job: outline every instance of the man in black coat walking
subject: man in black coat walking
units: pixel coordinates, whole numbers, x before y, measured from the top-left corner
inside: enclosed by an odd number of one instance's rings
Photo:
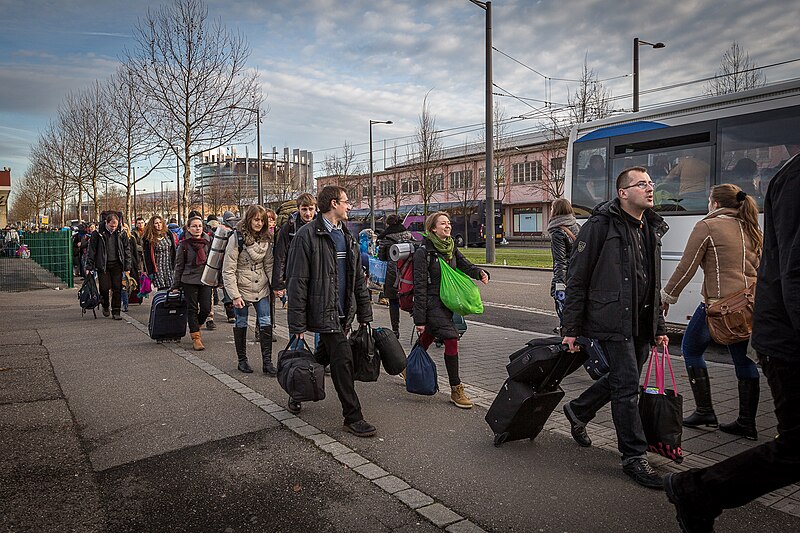
[[[356,315],[360,324],[368,324],[373,319],[369,292],[361,269],[359,248],[344,223],[347,219],[350,205],[345,189],[337,186],[326,186],[317,197],[320,213],[316,219],[300,228],[291,243],[287,260],[288,324],[290,334],[303,338],[306,331],[319,332],[322,345],[330,358],[332,380],[342,406],[345,431],[360,437],[368,437],[375,434],[376,428],[364,420],[359,400],[354,387],[354,364],[352,351],[347,336]],[[289,411],[296,413],[300,411],[300,403],[289,399]]]
[[[661,239],[668,227],[661,217],[652,210],[654,185],[644,167],[632,167],[621,172],[616,180],[617,198],[599,206],[580,230],[568,270],[565,305],[563,319],[564,343],[573,351],[578,351],[575,342],[578,336],[598,339],[608,357],[610,370],[577,398],[564,405],[565,414],[570,422],[572,436],[579,445],[586,447],[592,445],[585,426],[606,403],[610,402],[624,472],[642,486],[657,489],[662,488],[662,479],[652,468],[646,458],[647,444],[638,409],[639,380],[642,367],[653,344],[666,345],[668,341],[663,314],[660,309],[660,285]]]
[[[677,518],[683,532],[712,532],[715,519],[723,510],[743,505],[767,493],[800,481],[800,352],[797,347],[800,331],[800,243],[800,230],[800,156],[794,155],[771,180],[764,204],[764,243],[760,268],[758,273],[751,343],[754,348],[773,395],[779,435],[765,443],[709,467],[665,476],[664,485],[667,496],[677,509]]]

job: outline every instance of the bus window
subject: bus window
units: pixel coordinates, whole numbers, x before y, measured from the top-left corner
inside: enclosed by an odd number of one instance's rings
[[[718,183],[732,183],[739,186],[756,200],[760,208],[763,208],[763,202],[769,182],[781,166],[800,149],[800,131],[797,126],[800,115],[800,107],[785,108],[778,113],[762,114],[756,118],[747,115],[720,121],[720,132],[721,156]]]
[[[572,195],[572,203],[578,215],[588,214],[598,204],[608,200],[607,153],[606,141],[600,143],[594,142],[575,144],[575,168]]]
[[[629,155],[623,158],[618,158],[613,161],[613,173],[615,177],[626,168],[640,166],[648,169],[648,173],[655,184],[654,202],[656,211],[685,212],[706,212],[711,183],[711,163],[712,146],[700,147],[643,154]]]

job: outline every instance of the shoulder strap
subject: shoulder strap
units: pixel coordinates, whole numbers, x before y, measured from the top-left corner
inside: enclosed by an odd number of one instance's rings
[[[559,226],[565,233],[567,235],[571,242],[574,242],[576,239],[576,237],[567,226],[563,225]]]
[[[237,240],[238,250],[239,253],[241,253],[243,249],[244,245],[244,238],[242,234],[237,230],[235,232]]]

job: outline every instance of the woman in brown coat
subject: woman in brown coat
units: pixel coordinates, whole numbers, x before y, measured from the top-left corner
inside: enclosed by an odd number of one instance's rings
[[[706,321],[706,306],[754,284],[762,248],[762,234],[758,222],[758,210],[755,200],[734,184],[722,184],[712,188],[709,200],[709,214],[694,227],[676,270],[662,291],[661,297],[665,314],[670,304],[676,303],[681,292],[700,267],[704,273],[702,292],[705,301],[698,306],[686,329],[682,343],[682,349],[697,410],[682,422],[686,427],[717,427],[718,423],[713,407],[707,366],[702,355],[712,340]],[[753,440],[757,438],[755,419],[759,397],[759,374],[756,364],[747,357],[748,340],[727,346],[735,366],[739,392],[739,418],[732,423],[719,425],[721,430]]]

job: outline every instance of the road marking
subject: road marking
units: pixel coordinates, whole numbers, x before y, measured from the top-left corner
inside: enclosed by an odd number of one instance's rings
[[[493,280],[490,280],[492,284],[499,283],[503,283],[517,285],[539,286],[543,285],[539,283],[522,282],[499,280],[491,279]]]
[[[547,310],[507,304],[490,302],[484,302],[484,307],[489,307],[502,309],[506,309],[537,314],[549,316],[557,316],[557,313],[554,311]]]
[[[556,333],[548,334],[537,332],[506,327],[496,325],[492,324],[484,323],[471,320],[466,320],[467,324],[475,326],[481,326],[499,330],[517,333],[521,333],[529,335],[536,338],[541,338],[552,337]]]

